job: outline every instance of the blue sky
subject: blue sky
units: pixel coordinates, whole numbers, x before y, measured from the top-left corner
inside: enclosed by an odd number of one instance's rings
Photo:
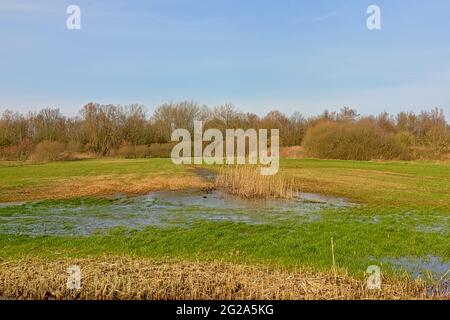
[[[0,111],[11,109],[23,112],[48,107],[59,107],[66,115],[74,115],[86,102],[115,103],[143,103],[151,111],[156,105],[169,101],[192,100],[213,106],[232,101],[241,110],[262,114],[274,108],[290,114],[296,110],[305,114],[317,114],[325,109],[336,110],[344,106],[356,108],[363,114],[427,109],[437,106],[444,109],[448,118],[450,111],[450,1],[446,0],[371,0],[268,1],[264,0],[94,0],[0,0]],[[369,31],[366,27],[366,9],[371,3],[381,7],[382,31]],[[66,28],[66,7],[71,4],[80,5],[82,30],[70,31]]]

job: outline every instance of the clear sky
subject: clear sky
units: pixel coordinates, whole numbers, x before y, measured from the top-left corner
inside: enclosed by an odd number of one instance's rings
[[[232,101],[241,110],[262,114],[274,108],[289,114],[297,110],[307,115],[319,113],[325,109],[336,110],[344,106],[356,107],[362,114],[427,109],[437,106],[444,109],[449,119],[450,111],[450,0],[317,0],[147,0],[0,0],[0,111],[10,109],[24,112],[45,107],[59,107],[65,115],[73,115],[87,102],[128,104],[143,103],[150,111],[158,104],[170,101],[192,100],[212,106]],[[367,8],[371,3],[381,7],[382,31],[369,31],[366,26]],[[81,7],[81,30],[68,31],[66,9],[71,3]]]

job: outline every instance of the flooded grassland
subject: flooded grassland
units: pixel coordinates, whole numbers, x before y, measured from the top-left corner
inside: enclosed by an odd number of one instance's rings
[[[102,261],[119,257],[165,264],[203,263],[207,265],[220,263],[244,266],[258,266],[299,275],[298,270],[313,270],[318,274],[326,275],[332,268],[330,239],[333,239],[335,259],[339,274],[363,283],[367,266],[379,265],[387,285],[405,279],[421,279],[426,283],[425,287],[438,283],[448,283],[448,270],[450,266],[450,198],[450,172],[448,164],[413,164],[301,160],[282,160],[281,174],[293,179],[297,190],[293,199],[246,199],[228,194],[223,190],[214,190],[197,180],[199,173],[189,168],[172,168],[169,159],[134,160],[110,160],[110,167],[92,161],[66,164],[73,167],[67,170],[64,164],[50,164],[38,166],[0,167],[0,176],[8,179],[1,182],[0,190],[8,194],[8,201],[0,204],[0,256],[3,272],[0,276],[0,290],[6,290],[5,284],[14,270],[27,270],[21,264],[57,263],[73,261],[90,261],[86,268],[94,268],[91,261]],[[132,176],[151,187],[153,181],[197,181],[192,187],[179,185],[171,190],[164,185],[147,189],[143,187],[137,192],[126,192],[123,182],[116,191],[112,186],[102,192],[86,192],[73,196],[48,197],[36,196],[27,201],[22,195],[14,199],[13,194],[31,194],[35,191],[51,190],[57,180],[63,183],[80,183],[85,179],[95,179],[101,176],[117,177],[117,181]],[[406,287],[388,298],[407,296]],[[341,298],[364,297],[363,293],[353,296],[342,293]],[[290,295],[286,293],[286,297],[301,298],[301,295]],[[205,180],[206,171],[201,171],[201,179]]]

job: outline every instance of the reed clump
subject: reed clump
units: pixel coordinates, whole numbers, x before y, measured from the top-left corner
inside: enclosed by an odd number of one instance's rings
[[[287,179],[279,174],[270,176],[265,176],[261,174],[261,168],[257,166],[243,165],[220,169],[215,182],[217,188],[222,188],[227,192],[231,194],[250,199],[253,198],[261,198],[266,199],[271,198],[292,199],[295,194],[293,181]]]
[[[39,163],[43,163],[53,161],[60,161],[65,160],[66,156],[65,151],[66,145],[62,143],[54,141],[43,141],[37,145],[33,157],[33,161]]]

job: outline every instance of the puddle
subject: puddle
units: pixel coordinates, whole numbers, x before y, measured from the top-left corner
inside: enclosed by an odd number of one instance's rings
[[[344,198],[342,198],[330,196],[318,194],[308,193],[297,193],[297,197],[303,199],[304,202],[318,203],[327,204],[332,204],[333,206],[340,207],[348,206],[350,205],[348,201]]]
[[[21,202],[0,202],[0,208],[15,206],[19,206],[24,204],[27,203],[23,201]]]
[[[432,280],[430,279],[439,280],[450,280],[450,260],[447,261],[443,261],[439,258],[435,256],[429,256],[421,258],[410,258],[404,257],[393,259],[383,259],[383,261],[388,263],[392,265],[395,269],[401,271],[405,271],[409,273],[415,278],[421,278],[425,280]]]
[[[450,232],[449,223],[449,217],[447,216],[445,217],[441,217],[439,223],[431,224],[432,225],[419,224],[416,228],[417,231],[428,233],[434,233],[447,234]],[[435,217],[436,220],[440,217]]]
[[[200,177],[206,181],[212,182],[213,181],[216,179],[216,174],[210,170],[198,167],[196,167],[191,169],[193,173]]]
[[[147,195],[130,197],[119,194],[110,197],[38,202],[21,204],[11,204],[0,207],[0,234],[46,235],[88,235],[98,231],[105,230],[116,227],[125,227],[131,229],[140,229],[146,226],[167,226],[174,225],[179,226],[188,225],[197,218],[212,221],[223,221],[242,222],[252,224],[263,224],[292,219],[301,223],[320,219],[319,211],[324,208],[341,207],[349,204],[343,199],[310,194],[300,194],[293,200],[248,200],[226,194],[220,191],[203,192],[197,191],[164,191],[151,193]]]

